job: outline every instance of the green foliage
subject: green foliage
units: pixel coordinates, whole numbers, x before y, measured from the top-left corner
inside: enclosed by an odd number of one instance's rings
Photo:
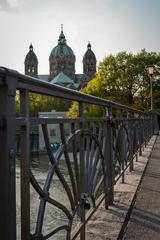
[[[99,117],[104,115],[104,111],[103,107],[97,106],[98,105],[85,104],[84,115],[88,117]],[[70,109],[69,110],[67,115],[69,116],[67,117],[71,117],[73,118],[78,117],[78,112],[79,114],[78,108],[78,104],[77,102],[73,102]]]
[[[74,118],[78,117],[78,103],[76,102],[72,102],[71,108],[69,110],[68,115],[67,113],[68,117],[70,117]]]
[[[103,61],[99,63],[97,74],[93,80],[89,82],[87,86],[82,91],[82,92],[106,99],[133,107],[139,109],[145,110],[150,108],[150,79],[146,70],[147,65],[153,64],[160,65],[160,54],[153,52],[146,52],[144,48],[139,53],[135,54],[124,52],[126,51],[120,52],[116,55],[110,55],[106,57]],[[153,98],[154,108],[160,108],[160,86],[159,82],[153,82]],[[69,112],[69,116],[75,115],[76,111],[78,108],[74,102]],[[89,115],[91,115],[92,110],[91,107],[87,110]],[[93,111],[99,115],[99,108]]]
[[[30,93],[30,112],[31,116],[37,116],[38,114],[38,112],[48,112],[52,110],[61,111],[68,111],[68,110],[70,106],[70,101],[65,99],[61,99],[54,97],[42,95],[38,94]]]
[[[33,93],[30,93],[29,96],[29,104],[30,116],[35,117],[33,116],[38,116],[38,112],[48,112],[52,110],[61,111],[68,111],[68,110],[70,106],[70,101],[68,100],[61,99],[49,96],[42,95]],[[18,117],[20,110],[20,103],[19,92],[17,92],[16,99],[16,113]]]

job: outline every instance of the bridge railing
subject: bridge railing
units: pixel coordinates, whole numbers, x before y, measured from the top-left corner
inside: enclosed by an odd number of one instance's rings
[[[63,231],[63,239],[75,239],[79,235],[81,240],[85,240],[85,232],[86,223],[101,203],[104,200],[106,209],[114,202],[114,186],[118,179],[122,178],[122,183],[125,182],[125,172],[128,166],[131,172],[134,168],[134,159],[137,159],[138,154],[142,155],[142,149],[157,130],[157,115],[153,112],[146,113],[129,107],[79,92],[41,81],[36,79],[5,68],[0,68],[0,202],[0,239],[7,240],[16,240],[17,236],[16,223],[16,186],[16,154],[15,149],[16,133],[16,129],[20,128],[20,213],[21,219],[20,223],[21,235],[21,240],[38,239],[47,239]],[[32,118],[29,114],[29,92],[76,101],[78,102],[78,108],[79,116],[75,118]],[[45,178],[43,184],[38,181],[31,166],[30,149],[30,127],[39,125],[41,127],[43,134],[45,145],[49,160],[48,170]],[[64,215],[63,221],[57,222],[60,225],[51,227],[47,233],[44,229],[44,224],[47,220],[47,206],[54,207],[54,217],[51,213],[52,218],[55,218],[58,211],[61,212],[60,216]],[[60,133],[61,143],[59,148],[55,154],[51,147],[51,143],[48,128],[49,124],[56,124]],[[85,104],[102,106],[104,114],[100,117],[87,118],[85,114]],[[55,178],[59,180],[66,196],[66,203],[55,198],[53,192]],[[31,211],[32,200],[31,195],[31,186],[36,193],[38,198],[36,206],[37,215],[34,223],[34,227],[32,226]],[[15,102],[17,89],[19,92],[20,100],[20,116],[16,118]],[[70,125],[70,134],[65,136],[65,124]],[[63,174],[63,170],[60,165],[63,160],[67,172],[67,176]],[[48,221],[52,221],[50,216]]]

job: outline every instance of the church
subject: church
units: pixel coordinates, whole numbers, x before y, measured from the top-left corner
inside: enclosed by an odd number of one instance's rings
[[[45,81],[55,84],[70,88],[77,90],[78,90],[85,87],[89,81],[93,78],[96,72],[96,57],[94,53],[91,48],[91,44],[89,42],[87,46],[87,50],[85,53],[83,57],[83,74],[76,74],[75,71],[75,65],[76,59],[75,55],[73,51],[67,44],[67,42],[62,27],[59,37],[57,46],[54,47],[51,52],[49,56],[49,74],[41,75],[38,74],[38,59],[34,51],[33,50],[33,45],[31,44],[30,43],[29,50],[25,58],[24,66],[25,64],[25,74],[39,79]]]

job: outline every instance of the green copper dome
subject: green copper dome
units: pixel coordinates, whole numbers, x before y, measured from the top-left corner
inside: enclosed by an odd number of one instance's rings
[[[58,45],[55,47],[53,49],[50,54],[50,58],[53,57],[63,56],[67,57],[71,57],[75,56],[73,51],[66,43],[66,39],[64,34],[62,30],[58,40]]]

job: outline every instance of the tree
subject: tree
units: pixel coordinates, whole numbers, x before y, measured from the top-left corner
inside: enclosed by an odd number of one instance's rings
[[[44,95],[32,93],[29,93],[29,104],[30,116],[34,117],[37,116],[38,116],[38,112],[48,112],[53,110],[60,111],[68,111],[69,108],[71,104],[69,100],[60,99],[58,98]],[[16,114],[19,115],[20,109],[20,103],[19,96],[19,92],[17,92],[16,99]]]
[[[135,54],[124,52],[126,51],[120,52],[116,55],[110,55],[107,57],[99,64],[97,73],[94,79],[88,83],[88,85],[82,91],[82,92],[96,96],[133,107],[144,110],[150,108],[150,80],[146,70],[147,65],[154,64],[160,65],[160,54],[153,52],[148,53],[144,48],[139,53]],[[160,85],[158,82],[154,84],[153,90],[154,95],[159,96],[155,98],[154,104],[155,108],[160,107]],[[69,112],[69,115],[72,116],[72,107]],[[74,106],[74,112],[75,110],[75,104]]]

